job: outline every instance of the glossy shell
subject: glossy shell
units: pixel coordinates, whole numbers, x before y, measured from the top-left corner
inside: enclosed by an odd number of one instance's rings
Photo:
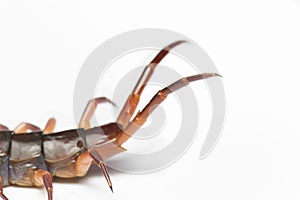
[[[33,179],[35,170],[40,169],[46,170],[50,172],[52,176],[56,176],[66,178],[76,177],[76,161],[81,153],[92,147],[98,151],[106,159],[116,154],[124,151],[124,149],[118,146],[114,145],[114,139],[120,130],[116,123],[111,123],[98,127],[92,128],[87,130],[81,129],[76,129],[55,133],[42,135],[44,134],[42,132],[38,132],[19,134],[14,134],[13,132],[5,131],[0,132],[0,174],[3,180],[3,185],[5,186],[11,184],[23,186],[34,186]]]
[[[5,186],[9,184],[8,179],[9,176],[8,175],[9,170],[8,169],[9,159],[9,155],[11,136],[11,132],[7,131],[8,132],[0,132],[0,171],[1,169],[0,174],[2,178],[3,184]]]
[[[42,143],[43,143],[42,133],[40,131],[39,133],[19,134],[15,134],[11,136],[11,146],[10,150],[9,169],[9,183],[18,185],[23,186],[35,186],[32,179],[34,170],[39,169],[48,170],[44,159]]]

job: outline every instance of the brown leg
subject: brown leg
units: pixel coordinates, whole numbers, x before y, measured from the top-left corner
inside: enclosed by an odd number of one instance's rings
[[[24,123],[19,124],[14,130],[15,135],[16,134],[20,134],[25,133],[29,130],[33,132],[40,132],[41,130],[40,128],[32,124],[23,122]]]
[[[134,88],[132,92],[129,96],[119,115],[117,119],[117,123],[121,125],[124,129],[127,126],[139,102],[140,96],[145,87],[152,75],[156,67],[164,57],[168,54],[170,50],[178,45],[183,43],[187,41],[179,40],[167,46],[159,52],[159,53],[145,68],[142,74]]]
[[[91,149],[92,150],[88,150],[90,155],[93,160],[102,170],[109,186],[112,192],[113,192],[113,189],[111,180],[109,175],[107,169],[106,165],[103,159],[99,153],[95,150]]]
[[[221,76],[219,75],[214,73],[211,73],[207,74],[202,74],[191,76],[184,78],[181,79],[175,82],[162,90],[159,91],[146,106],[142,111],[137,113],[135,117],[124,130],[123,132],[119,133],[116,140],[118,145],[121,145],[126,141],[144,124],[148,117],[156,107],[166,99],[169,94],[183,87],[188,85],[191,82],[199,80],[217,76]]]
[[[5,126],[0,124],[0,131],[9,131],[9,129]]]
[[[48,134],[53,133],[53,132],[55,128],[56,122],[55,118],[50,118],[47,123],[43,131],[43,134]]]
[[[112,183],[109,176],[107,169],[107,168],[104,161],[100,155],[96,150],[91,149],[81,154],[78,158],[76,162],[76,168],[77,176],[82,176],[86,175],[87,172],[93,161],[101,168],[103,172],[109,186],[112,192],[113,192]]]
[[[34,180],[35,186],[39,187],[44,186],[47,192],[48,196],[48,200],[52,200],[53,198],[53,191],[52,178],[51,173],[45,170],[36,170],[34,176]]]
[[[98,97],[100,98],[91,99],[88,103],[83,113],[79,123],[79,128],[89,129],[90,127],[90,120],[92,117],[94,113],[97,108],[98,104],[105,103],[109,103],[115,106],[115,104],[110,100],[104,97]]]
[[[0,197],[4,200],[8,200],[8,199],[3,193],[3,189],[2,178],[0,175]]]
[[[92,163],[93,159],[90,157],[89,152],[85,152],[83,153],[77,158],[76,165],[76,174],[78,177],[82,177],[85,176],[89,169]]]

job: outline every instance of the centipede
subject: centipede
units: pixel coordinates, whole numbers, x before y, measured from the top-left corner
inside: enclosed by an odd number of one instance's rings
[[[115,155],[127,151],[121,146],[144,124],[151,113],[172,93],[188,85],[192,82],[213,77],[222,77],[217,73],[203,73],[185,77],[178,80],[172,83],[168,86],[158,91],[144,108],[139,111],[136,111],[140,98],[145,87],[152,76],[157,66],[170,51],[175,47],[188,41],[182,40],[178,40],[161,49],[157,55],[145,67],[135,86],[125,102],[115,122],[113,122],[99,126],[91,127],[90,121],[99,105],[105,103],[114,104],[111,100],[105,97],[99,97],[89,100],[83,112],[77,128],[69,130],[57,132],[54,131],[56,122],[54,118],[49,119],[43,130],[34,124],[23,122],[12,131],[5,126],[0,124],[0,197],[4,200],[9,200],[2,189],[11,185],[16,185],[24,187],[44,187],[47,193],[48,200],[53,200],[53,177],[66,178],[82,177],[86,175],[93,163],[100,168],[110,189],[113,193],[113,187],[106,163],[106,160]]]

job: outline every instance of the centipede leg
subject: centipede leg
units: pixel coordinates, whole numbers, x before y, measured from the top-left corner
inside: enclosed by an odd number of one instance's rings
[[[93,160],[98,166],[98,167],[102,169],[103,173],[110,188],[113,193],[113,189],[111,180],[108,172],[107,169],[106,165],[103,158],[101,156],[96,150],[90,149],[92,150],[88,150],[90,156]]]
[[[24,123],[19,124],[14,130],[15,135],[16,134],[20,134],[25,133],[29,130],[33,132],[40,132],[41,130],[40,128],[32,124],[23,122]]]
[[[37,187],[39,187],[44,186],[47,192],[48,196],[48,200],[52,200],[53,198],[53,189],[52,178],[51,173],[45,170],[36,170],[34,176],[34,182]]]
[[[97,108],[98,105],[102,103],[109,103],[115,106],[115,104],[110,100],[105,97],[98,97],[100,98],[95,98],[90,100],[86,106],[84,111],[81,117],[79,124],[79,128],[83,128],[86,129],[90,128],[90,120],[92,117],[94,113]]]
[[[85,152],[83,153],[77,158],[76,165],[76,174],[78,177],[82,177],[85,176],[89,169],[92,163],[93,159],[90,157],[89,152]]]
[[[47,123],[43,131],[43,134],[48,134],[53,133],[53,132],[55,128],[56,122],[55,118],[50,118]]]
[[[84,176],[87,172],[93,161],[97,164],[99,168],[101,168],[108,184],[112,192],[113,192],[112,183],[110,177],[108,173],[107,168],[103,159],[99,153],[95,150],[91,149],[81,154],[78,158],[76,162],[76,168],[77,176]]]
[[[0,175],[0,197],[4,200],[8,200],[8,199],[3,193],[3,187],[2,178]]]
[[[159,91],[146,106],[142,111],[138,112],[136,116],[134,118],[124,130],[118,135],[116,140],[118,145],[121,145],[131,137],[146,121],[148,117],[153,111],[156,107],[166,99],[169,94],[183,87],[188,85],[191,82],[199,80],[217,76],[221,76],[220,75],[213,73],[209,73],[207,74],[200,74],[183,78],[177,81],[165,88]]]

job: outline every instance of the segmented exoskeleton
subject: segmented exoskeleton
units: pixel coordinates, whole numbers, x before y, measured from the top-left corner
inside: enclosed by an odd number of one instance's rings
[[[154,59],[147,65],[132,92],[129,96],[116,121],[116,122],[92,128],[90,126],[90,120],[99,104],[104,103],[114,103],[104,97],[96,98],[89,101],[80,120],[78,129],[70,130],[54,133],[55,119],[51,118],[43,130],[34,125],[27,123],[22,123],[12,131],[0,124],[0,197],[7,199],[3,192],[3,186],[13,185],[42,187],[45,186],[48,194],[48,200],[52,200],[53,192],[52,177],[56,176],[65,178],[80,177],[85,176],[93,161],[102,169],[102,171],[112,191],[112,184],[104,161],[109,158],[126,150],[121,145],[130,138],[145,122],[153,110],[171,93],[187,85],[191,82],[220,75],[213,73],[200,74],[183,78],[173,83],[167,87],[157,92],[149,103],[140,111],[134,116],[135,111],[139,102],[140,96],[158,64],[169,52],[174,47],[186,41],[177,41],[162,49]]]

